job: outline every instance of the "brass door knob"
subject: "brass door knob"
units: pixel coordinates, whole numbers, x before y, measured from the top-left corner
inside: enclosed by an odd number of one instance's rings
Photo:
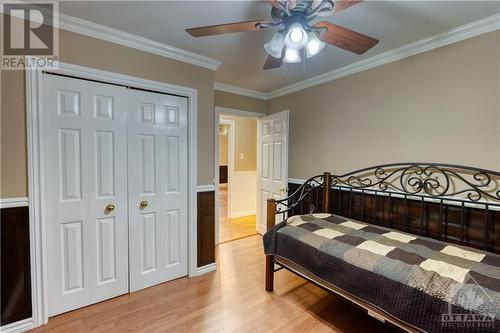
[[[113,211],[114,211],[115,207],[116,206],[112,204],[108,204],[105,209],[106,212],[109,213]]]
[[[144,201],[146,200],[142,201],[141,201],[139,206],[140,206],[141,209],[146,209],[144,208],[148,207],[148,201]]]

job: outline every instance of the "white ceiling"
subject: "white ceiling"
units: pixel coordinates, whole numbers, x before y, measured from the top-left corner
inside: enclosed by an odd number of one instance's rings
[[[500,1],[366,1],[332,16],[328,20],[379,39],[380,43],[364,55],[359,56],[328,45],[321,53],[307,61],[305,74],[302,74],[302,64],[287,64],[284,70],[261,70],[267,56],[262,46],[273,35],[273,30],[230,34],[209,37],[193,38],[183,30],[191,27],[250,20],[270,18],[270,6],[268,1],[114,1],[108,2],[70,1],[60,3],[60,11],[65,14],[133,34],[222,61],[222,65],[216,70],[216,81],[262,92],[269,92],[404,45],[496,14],[500,13]]]

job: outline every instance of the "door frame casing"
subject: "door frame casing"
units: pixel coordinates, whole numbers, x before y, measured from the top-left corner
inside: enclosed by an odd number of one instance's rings
[[[28,170],[28,192],[29,214],[32,309],[32,318],[34,326],[39,326],[48,322],[48,300],[46,242],[45,222],[44,215],[45,207],[44,192],[45,186],[44,181],[43,154],[42,147],[44,135],[41,120],[41,114],[43,110],[43,70],[39,69],[25,70],[26,80],[27,136]],[[56,71],[47,71],[79,78],[100,81],[106,83],[115,84],[164,93],[178,95],[188,98],[188,239],[188,276],[197,276],[197,89],[164,83],[140,78],[66,63],[58,62]]]
[[[224,115],[220,115],[220,124],[224,124],[229,125],[228,132],[227,161],[228,173],[227,178],[228,178],[227,183],[227,217],[232,216],[231,211],[230,201],[232,190],[232,186],[231,186],[234,176],[234,150],[235,128],[235,120],[225,119]],[[216,239],[218,244],[218,228],[216,228],[217,235]],[[219,158],[220,156],[220,145],[219,147]],[[220,137],[219,139],[219,146],[220,144]],[[220,178],[220,171],[219,176]]]
[[[215,126],[215,145],[214,149],[215,155],[215,163],[214,167],[215,173],[214,181],[215,187],[215,242],[217,245],[219,242],[219,222],[220,217],[219,210],[220,203],[219,197],[220,193],[219,188],[220,175],[219,168],[220,144],[219,135],[219,129],[220,119],[221,115],[225,115],[245,117],[261,118],[267,115],[264,113],[254,112],[231,108],[215,106],[215,114],[214,118]],[[228,185],[228,196],[229,194],[229,183]],[[229,146],[228,148],[228,155],[229,153]],[[228,178],[229,176],[229,169],[228,171]]]

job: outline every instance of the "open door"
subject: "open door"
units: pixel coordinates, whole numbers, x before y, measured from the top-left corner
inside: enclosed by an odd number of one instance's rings
[[[266,233],[266,215],[267,199],[271,198],[280,199],[287,195],[288,172],[288,143],[289,113],[288,110],[258,119],[257,128],[257,227],[257,231],[261,234]]]

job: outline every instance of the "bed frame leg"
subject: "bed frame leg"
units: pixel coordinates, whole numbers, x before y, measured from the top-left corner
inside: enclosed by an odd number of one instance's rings
[[[265,281],[265,289],[269,292],[273,291],[274,281],[274,255],[266,255]],[[274,227],[276,218],[276,200],[272,198],[267,200],[266,219],[266,226],[268,232],[270,230]]]
[[[266,257],[265,286],[266,291],[270,292],[273,291],[274,281],[274,257],[270,255],[267,255]]]

